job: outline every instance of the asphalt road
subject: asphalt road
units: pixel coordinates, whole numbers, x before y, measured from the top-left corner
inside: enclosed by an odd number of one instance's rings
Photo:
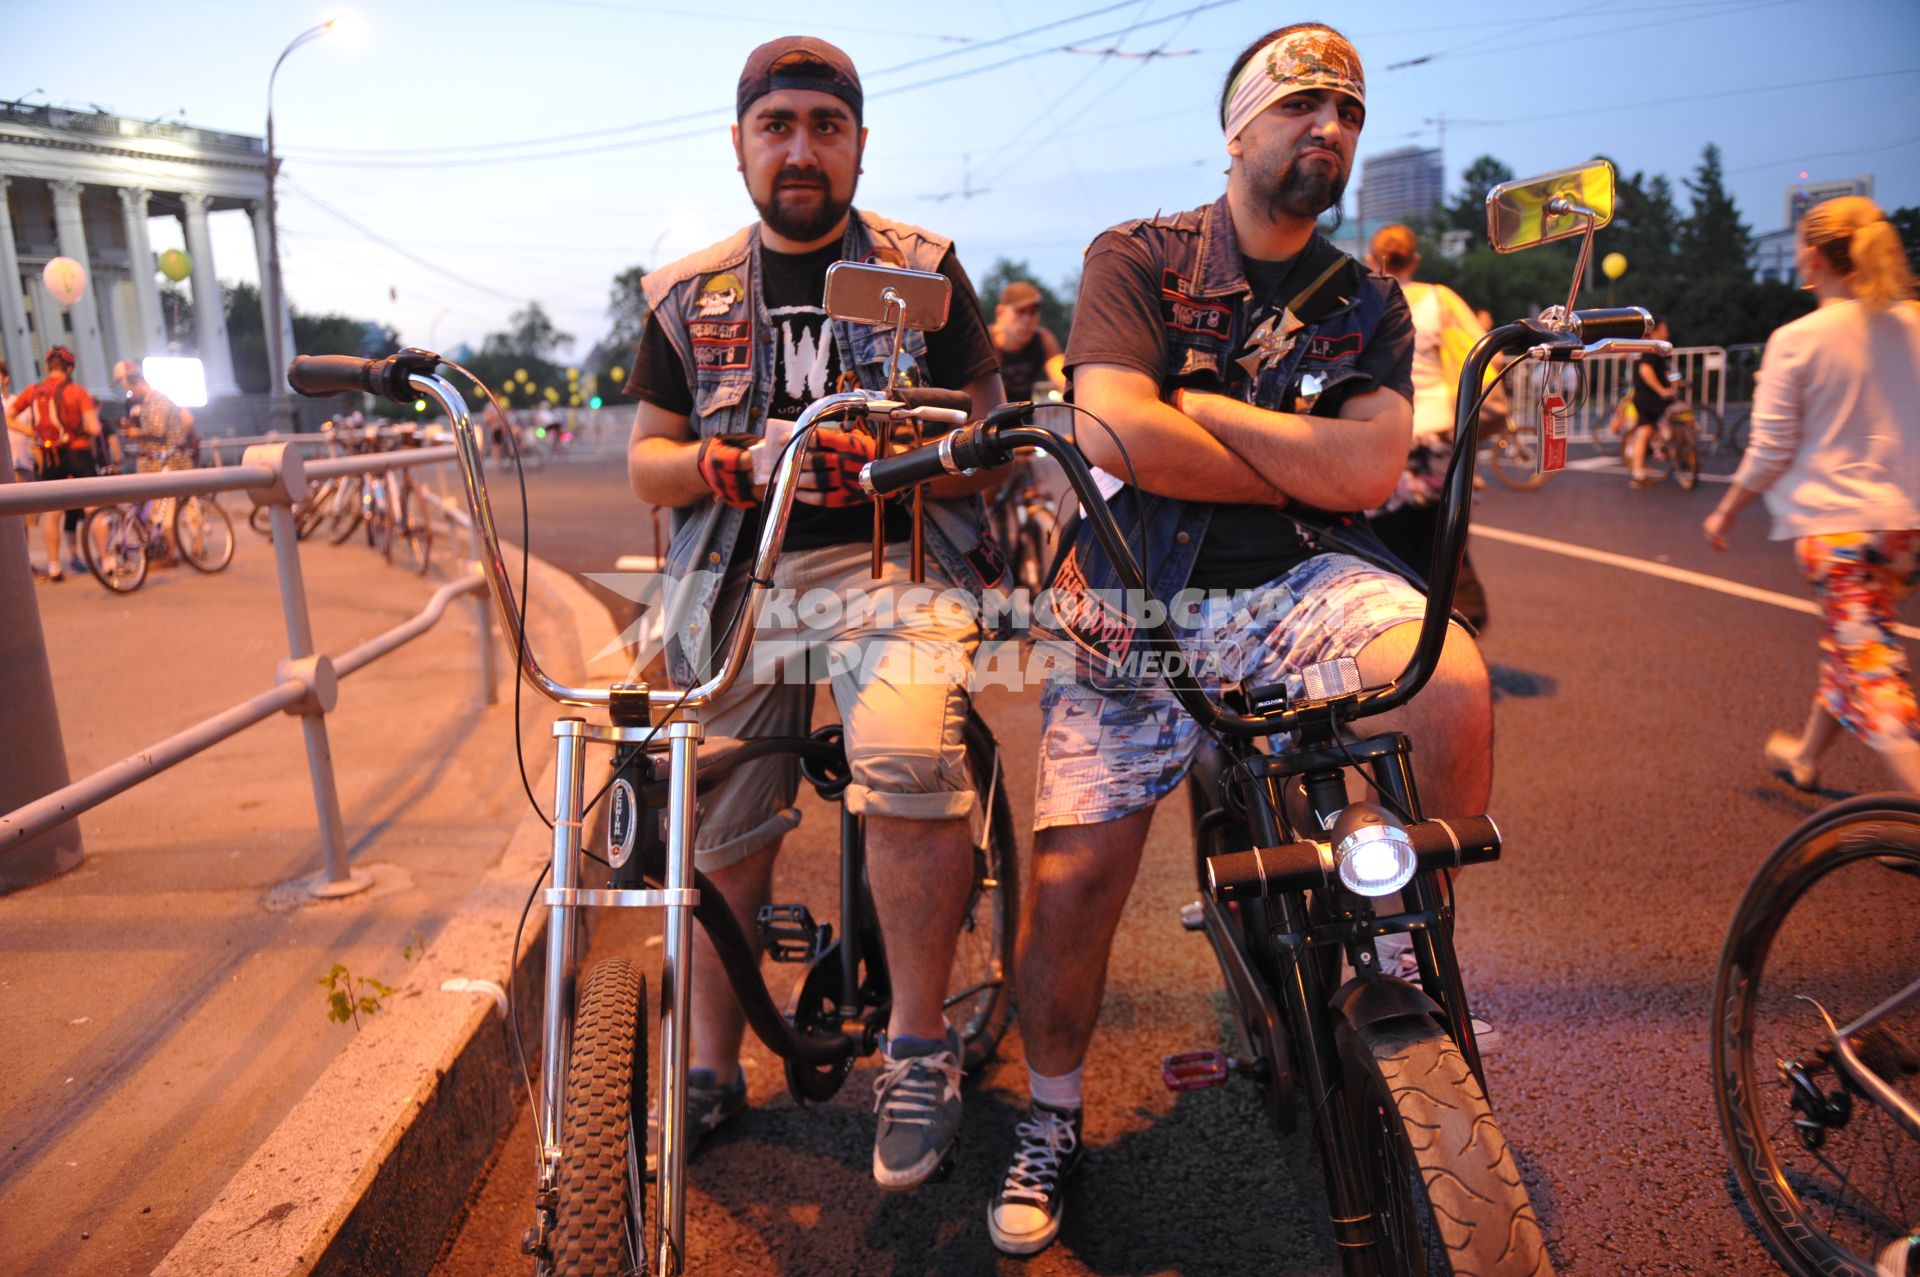
[[[1766,541],[1762,511],[1751,512],[1727,555],[1710,552],[1697,530],[1722,488],[1629,490],[1620,472],[1569,473],[1531,494],[1489,486],[1478,498],[1472,554],[1488,587],[1493,619],[1482,644],[1498,685],[1495,814],[1507,836],[1505,859],[1462,879],[1457,937],[1477,1009],[1506,1039],[1487,1061],[1488,1087],[1563,1275],[1777,1272],[1734,1194],[1713,1115],[1705,1055],[1711,980],[1724,929],[1751,870],[1794,823],[1825,801],[1882,785],[1873,757],[1850,741],[1829,755],[1821,798],[1799,794],[1764,772],[1759,751],[1768,730],[1799,724],[1814,684],[1816,621],[1791,609],[1649,574],[1648,566],[1676,568],[1802,598],[1786,546]],[[905,1197],[881,1194],[868,1179],[872,1066],[862,1065],[832,1104],[802,1111],[786,1094],[779,1063],[750,1043],[751,1111],[712,1140],[693,1167],[688,1246],[694,1272],[710,1273],[1320,1274],[1336,1272],[1310,1136],[1277,1137],[1241,1084],[1175,1097],[1160,1084],[1158,1062],[1169,1051],[1224,1044],[1223,1000],[1207,942],[1178,928],[1176,908],[1192,895],[1182,803],[1158,818],[1121,933],[1087,1076],[1089,1157],[1074,1182],[1060,1242],[1028,1262],[994,1252],[983,1223],[1025,1096],[1018,1025],[969,1096],[960,1164],[950,1179]],[[530,480],[537,552],[575,571],[608,570],[616,554],[649,549],[618,459],[555,465]],[[516,1246],[531,1213],[534,1139],[526,1118],[508,1136],[437,1271],[449,1276],[532,1270]],[[816,916],[831,916],[831,814],[815,801],[783,860],[775,897],[812,900]],[[992,694],[982,704],[1001,741],[1017,814],[1027,810],[1038,723],[1032,698]],[[635,951],[656,968],[650,915],[625,915],[600,927],[593,952]],[[1602,550],[1632,562],[1594,562],[1501,533]],[[769,967],[778,997],[798,968]]]

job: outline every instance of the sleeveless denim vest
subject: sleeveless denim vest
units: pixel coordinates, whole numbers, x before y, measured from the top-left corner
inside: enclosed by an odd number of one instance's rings
[[[642,282],[650,308],[687,372],[693,401],[691,420],[699,439],[724,434],[762,435],[773,389],[775,332],[761,293],[761,229],[758,222],[721,242],[646,276]],[[746,514],[708,498],[671,512],[672,532],[665,571],[671,581],[666,617],[668,669],[676,684],[689,687],[705,677],[713,626],[731,618],[713,616]],[[926,503],[926,545],[954,583],[973,594],[1003,584],[1005,559],[988,533],[980,496]],[[922,229],[857,211],[850,214],[841,258],[935,273],[952,242]],[[885,388],[893,328],[828,320],[841,368],[868,390]],[[908,329],[902,342],[925,384],[927,351],[925,334]]]
[[[1160,381],[1163,390],[1188,378],[1221,378],[1246,347],[1251,295],[1225,195],[1212,206],[1120,224],[1110,232],[1132,237],[1145,244],[1161,275],[1159,306],[1168,346]],[[1291,350],[1250,384],[1248,400],[1263,409],[1312,415],[1330,390],[1362,374],[1356,362],[1398,288],[1392,280],[1367,271],[1349,257],[1346,268],[1320,289]],[[1146,638],[1131,621],[1118,572],[1084,519],[1073,543],[1056,570],[1052,586],[1056,623],[1048,627],[1073,642],[1081,679],[1105,691],[1138,688],[1140,680],[1124,672]],[[1163,497],[1122,485],[1107,503],[1136,558],[1151,572],[1148,582],[1155,596],[1170,604],[1191,578],[1215,505]],[[1294,505],[1283,511],[1312,549],[1353,554],[1416,582],[1419,577],[1387,551],[1364,517]]]

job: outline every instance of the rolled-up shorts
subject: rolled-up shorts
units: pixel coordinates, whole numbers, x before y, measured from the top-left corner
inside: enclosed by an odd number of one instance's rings
[[[1323,662],[1352,657],[1389,629],[1422,619],[1426,598],[1401,577],[1350,555],[1330,554],[1313,557],[1264,585],[1211,597],[1200,605],[1195,624],[1181,628],[1181,645],[1201,685],[1214,697],[1227,680],[1256,685],[1285,681],[1291,693],[1301,692],[1300,669]],[[1035,828],[1105,823],[1152,807],[1179,784],[1190,765],[1201,733],[1163,681],[1154,681],[1133,692],[1106,694],[1078,682],[1050,682],[1042,695],[1043,726],[1035,808]]]
[[[852,779],[843,799],[853,813],[929,821],[966,817],[973,809],[973,785],[962,735],[969,708],[967,685],[980,635],[976,609],[927,556],[925,584],[910,583],[907,543],[889,545],[881,580],[872,579],[869,544],[832,546],[783,554],[745,668],[705,721],[708,735],[750,738],[809,734],[815,683],[829,682],[842,723]],[[800,821],[794,803],[800,779],[797,759],[777,756],[745,763],[702,801],[695,836],[696,866],[711,874],[773,843]],[[745,573],[736,573],[715,604],[715,628],[725,628],[739,603]]]

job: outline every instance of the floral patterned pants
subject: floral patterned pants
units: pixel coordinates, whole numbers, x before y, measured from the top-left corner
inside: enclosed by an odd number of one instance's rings
[[[1920,529],[1819,535],[1799,539],[1795,546],[1798,565],[1815,590],[1823,612],[1822,658],[1818,696],[1827,712],[1857,738],[1878,752],[1898,752],[1920,746],[1920,714],[1908,675],[1910,663],[1892,629],[1897,604],[1920,582]]]

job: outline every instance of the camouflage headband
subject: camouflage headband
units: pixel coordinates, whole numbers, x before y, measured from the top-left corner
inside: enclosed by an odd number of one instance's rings
[[[1326,27],[1304,27],[1283,33],[1246,62],[1231,87],[1223,120],[1226,138],[1231,142],[1251,121],[1276,102],[1292,94],[1315,89],[1326,89],[1348,95],[1365,107],[1364,71],[1358,54],[1342,35]]]

